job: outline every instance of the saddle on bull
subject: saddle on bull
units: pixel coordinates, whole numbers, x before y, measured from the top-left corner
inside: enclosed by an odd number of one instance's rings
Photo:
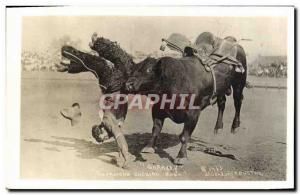
[[[237,52],[238,42],[234,37],[230,36],[226,37],[222,39],[216,36],[209,32],[202,32],[197,38],[194,44],[190,44],[192,43],[183,35],[178,33],[171,34],[168,39],[162,39],[162,44],[160,48],[163,52],[166,46],[173,50],[181,52],[185,56],[189,56],[194,55],[198,57],[201,61],[205,67],[207,71],[211,71],[211,68],[216,64],[222,62],[231,66],[235,67],[236,72],[244,73],[244,69],[242,65],[237,59]]]

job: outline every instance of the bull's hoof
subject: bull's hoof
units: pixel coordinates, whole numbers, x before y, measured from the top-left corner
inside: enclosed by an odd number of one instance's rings
[[[174,159],[174,164],[179,165],[184,165],[186,163],[187,159],[188,158],[178,158]]]
[[[218,128],[220,129],[214,129],[214,135],[217,135],[218,133],[223,131],[223,128]]]
[[[147,153],[154,154],[155,153],[155,149],[152,147],[147,147],[147,146],[143,148],[141,152],[142,153]]]
[[[231,133],[234,134],[235,134],[239,131],[240,127],[232,127],[231,129]]]
[[[237,132],[239,129],[241,122],[238,120],[234,120],[231,128],[231,133],[233,134],[237,133]]]

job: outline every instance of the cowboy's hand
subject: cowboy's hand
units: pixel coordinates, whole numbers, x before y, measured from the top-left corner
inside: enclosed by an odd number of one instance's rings
[[[68,71],[69,67],[67,65],[61,64],[55,64],[56,70],[59,72],[64,72]]]

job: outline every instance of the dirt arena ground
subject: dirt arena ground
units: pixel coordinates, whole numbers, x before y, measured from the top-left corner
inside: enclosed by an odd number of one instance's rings
[[[294,129],[286,129],[286,122],[287,98],[285,89],[245,89],[241,117],[242,123],[238,133],[231,135],[230,130],[234,114],[234,109],[232,97],[228,97],[224,116],[224,130],[215,136],[213,130],[217,116],[217,105],[206,108],[202,113],[192,137],[188,152],[189,160],[184,166],[175,166],[171,161],[176,157],[180,146],[178,138],[183,126],[177,125],[170,120],[166,121],[159,140],[157,154],[148,155],[140,154],[142,148],[151,135],[152,122],[150,111],[129,111],[125,124],[125,132],[130,152],[138,158],[132,163],[128,169],[123,169],[117,166],[116,157],[118,156],[116,143],[112,141],[101,144],[96,143],[91,136],[91,128],[94,124],[98,124],[98,103],[100,92],[96,81],[91,74],[87,73],[72,75],[65,73],[56,73],[22,72],[21,91],[21,178],[44,179],[149,179],[180,180],[184,179],[199,180],[285,180],[286,172],[286,132]],[[72,105],[75,101],[81,105],[82,115],[81,121],[77,126],[71,127],[69,121],[63,118],[59,113],[62,108]],[[268,79],[249,77],[251,83],[269,84],[286,86],[286,79]],[[212,155],[205,152],[205,148],[213,148],[225,154],[233,154],[236,160]]]

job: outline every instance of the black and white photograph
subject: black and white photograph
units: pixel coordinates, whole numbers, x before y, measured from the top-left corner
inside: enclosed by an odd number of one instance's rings
[[[266,189],[293,187],[294,159],[294,7],[273,7],[157,7],[105,8],[55,7],[7,8],[7,87],[8,109],[7,124],[10,129],[8,143],[13,154],[9,157],[9,188],[15,189],[34,188],[73,189],[80,188],[107,189],[137,189],[141,188],[158,189],[219,189]],[[136,181],[146,182],[134,185]],[[63,181],[60,185],[54,181]],[[121,182],[119,186],[113,182]],[[153,186],[148,182],[153,181]]]

